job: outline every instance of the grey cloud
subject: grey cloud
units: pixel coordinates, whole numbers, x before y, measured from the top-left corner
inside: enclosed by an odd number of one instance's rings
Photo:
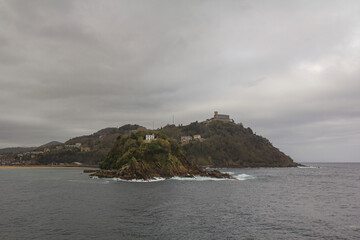
[[[0,111],[0,146],[19,145],[34,145],[53,140],[62,140],[78,135],[91,133],[105,127],[134,122],[151,128],[153,121],[157,127],[171,122],[173,114],[178,124],[209,118],[214,110],[229,113],[237,122],[241,122],[273,141],[282,150],[296,159],[306,160],[306,154],[319,161],[328,159],[342,161],[331,156],[340,156],[333,152],[323,155],[319,149],[333,148],[338,143],[338,152],[346,152],[348,161],[357,161],[357,150],[349,142],[359,142],[359,102],[360,45],[359,18],[360,4],[356,1],[339,2],[335,1],[298,2],[279,1],[104,1],[0,1]],[[308,153],[304,154],[298,148],[308,149]]]

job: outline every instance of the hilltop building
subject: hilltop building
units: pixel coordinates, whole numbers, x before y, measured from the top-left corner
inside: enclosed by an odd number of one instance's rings
[[[228,115],[222,114],[218,114],[218,113],[216,110],[214,113],[214,117],[208,120],[211,121],[215,120],[218,121],[233,122],[234,122],[234,120],[229,118],[231,117]]]

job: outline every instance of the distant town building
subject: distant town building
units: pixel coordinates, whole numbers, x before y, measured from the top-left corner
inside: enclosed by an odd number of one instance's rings
[[[200,140],[201,139],[201,135],[195,135],[193,136],[194,140]]]
[[[33,155],[39,155],[45,153],[42,151],[34,151],[30,153]]]
[[[84,146],[80,147],[80,151],[83,152],[89,152],[90,151],[90,147],[82,147]]]
[[[65,145],[66,148],[79,148],[79,150],[82,144],[80,143],[76,143],[73,145]]]
[[[50,148],[44,148],[44,153],[46,153],[50,152]]]
[[[59,150],[63,149],[65,147],[61,146],[56,146],[56,149]]]
[[[75,147],[80,148],[82,144],[80,143],[75,143]]]
[[[155,135],[153,134],[151,135],[146,135],[145,138],[146,142],[150,142],[155,139]]]
[[[188,142],[192,141],[192,136],[181,136],[181,143],[190,143]]]
[[[234,120],[229,118],[231,117],[230,116],[225,114],[218,114],[218,113],[216,110],[214,113],[214,117],[210,119],[210,121],[214,120],[219,121],[234,122]]]

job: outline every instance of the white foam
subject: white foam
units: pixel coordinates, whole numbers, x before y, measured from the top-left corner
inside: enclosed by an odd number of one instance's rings
[[[242,181],[247,180],[256,179],[256,177],[251,175],[245,174],[240,174],[232,176],[238,180]]]
[[[155,178],[147,180],[141,179],[133,179],[129,180],[118,178],[109,178],[114,181],[130,182],[137,182],[141,183],[146,182],[153,182],[164,181],[165,179],[166,178],[156,177]]]
[[[193,177],[173,177],[169,179],[171,180],[188,181],[219,181],[228,180],[232,180],[234,179],[222,178],[217,178],[207,177],[199,176],[195,176]]]
[[[235,178],[234,179],[224,178],[217,178],[201,176],[187,177],[173,177],[168,179],[159,177],[148,180],[139,179],[135,179],[127,180],[119,178],[108,178],[106,179],[112,181],[131,182],[140,183],[157,182],[167,180],[186,181],[219,181],[238,180],[242,181],[245,180],[249,180],[257,178],[251,175],[243,174],[232,175],[234,174],[232,174],[228,173],[234,177]]]
[[[319,167],[311,166],[297,166],[297,168],[305,168],[303,169],[309,168],[314,169],[312,168],[317,168]]]

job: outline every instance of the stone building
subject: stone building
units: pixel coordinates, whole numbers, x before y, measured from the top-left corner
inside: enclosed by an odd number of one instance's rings
[[[90,151],[90,147],[82,146],[81,148],[80,146],[80,151],[83,152],[89,152]]]
[[[230,122],[234,122],[234,120],[229,118],[231,117],[230,116],[225,114],[219,114],[216,110],[214,113],[214,117],[209,120],[212,121],[214,120],[219,121],[223,121]]]

